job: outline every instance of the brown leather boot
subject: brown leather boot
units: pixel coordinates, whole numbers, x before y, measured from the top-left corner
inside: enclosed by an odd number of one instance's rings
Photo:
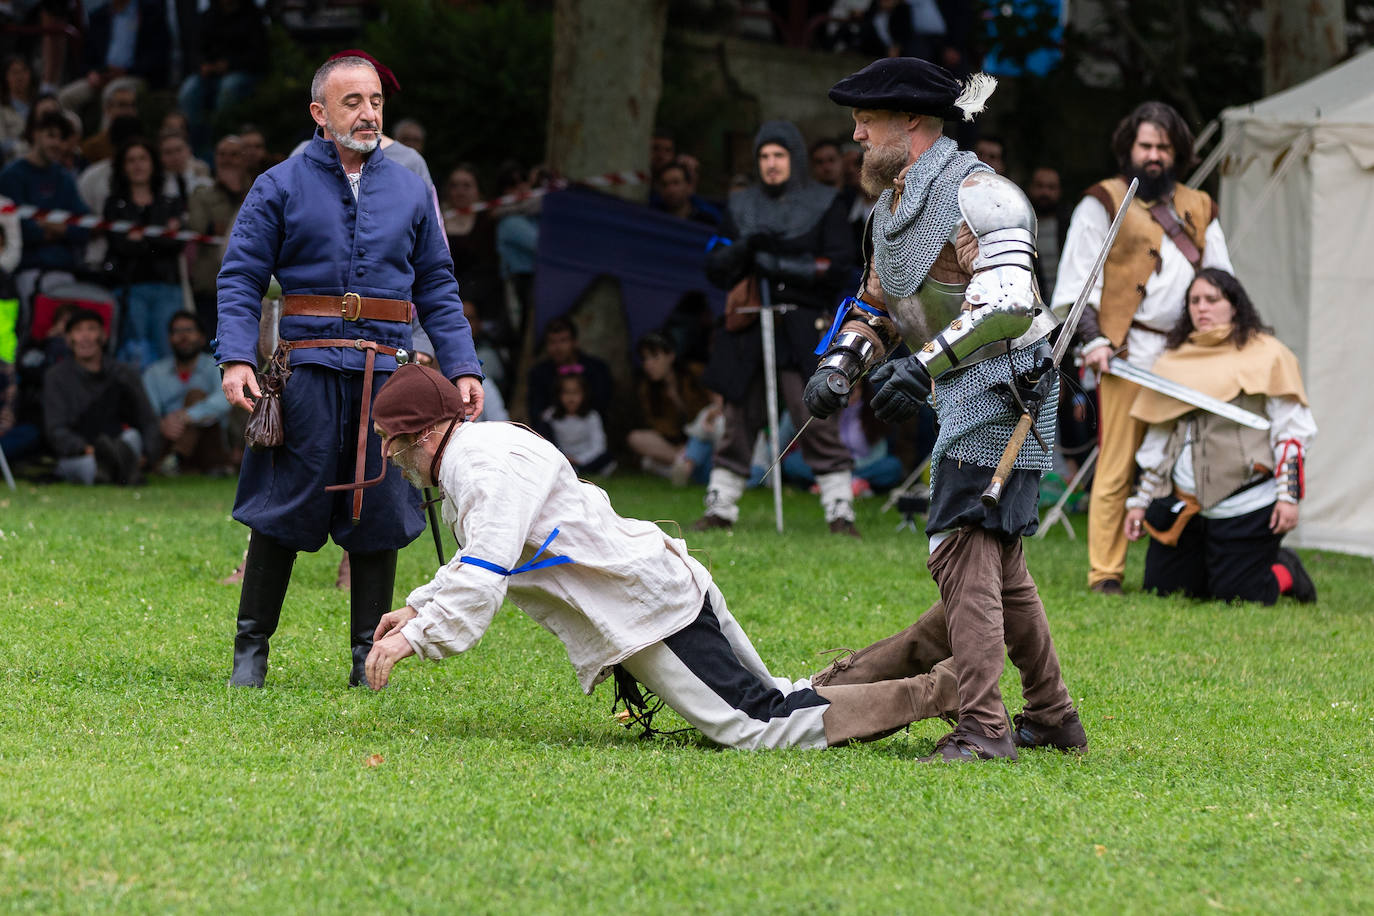
[[[911,677],[929,672],[939,663],[951,656],[943,604],[938,600],[910,627],[865,648],[841,657],[810,679],[813,687],[832,685],[859,684]]]
[[[822,716],[828,745],[835,746],[856,740],[871,741],[885,737],[916,721],[939,716],[956,717],[959,703],[957,681],[951,661],[944,661],[928,673],[912,677],[861,684],[819,686],[815,691],[830,704]]]

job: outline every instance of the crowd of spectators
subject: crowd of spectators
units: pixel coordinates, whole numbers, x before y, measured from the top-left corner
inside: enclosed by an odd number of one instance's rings
[[[82,59],[52,60],[62,45],[39,37],[6,60],[0,93],[0,194],[19,205],[71,216],[60,220],[0,213],[0,374],[0,443],[11,462],[35,459],[40,472],[81,481],[137,482],[147,473],[228,472],[241,455],[243,420],[223,402],[208,345],[216,324],[215,286],[225,237],[256,175],[287,155],[251,124],[216,133],[216,115],[252,91],[267,69],[264,18],[250,0],[214,0],[198,25],[198,51],[174,68],[164,7],[149,0],[111,0],[88,17]],[[694,315],[678,314],[621,355],[637,375],[633,386],[616,386],[608,364],[582,349],[572,317],[552,320],[526,356],[539,234],[539,195],[494,209],[473,206],[500,195],[523,196],[545,184],[544,173],[512,160],[494,167],[458,161],[432,173],[424,157],[425,125],[413,118],[390,123],[384,149],[432,183],[465,305],[487,376],[487,417],[523,419],[560,445],[582,472],[599,475],[630,466],[686,484],[705,482],[722,429],[722,403],[701,382],[711,337]],[[876,1],[829,9],[828,45],[883,53],[957,54],[943,4]],[[727,190],[756,180],[750,169],[719,188],[702,189],[700,162],[660,130],[651,141],[649,207],[673,218],[719,228]],[[880,427],[859,398],[841,421],[857,463],[856,488],[889,488],[919,459],[931,436],[919,425],[899,432]],[[861,150],[846,138],[816,137],[807,149],[812,181],[835,188],[857,246],[874,199],[858,186]],[[783,465],[787,476],[805,487],[815,475],[794,455]],[[111,231],[86,229],[73,219],[90,214],[117,225]],[[71,411],[102,421],[74,439]],[[66,426],[55,428],[51,405],[68,403]],[[142,379],[142,402],[129,391],[129,379]],[[388,95],[400,89],[391,73],[382,73]],[[194,242],[176,239],[178,229],[198,234]],[[113,397],[118,411],[91,408]],[[760,446],[756,465],[769,460]]]

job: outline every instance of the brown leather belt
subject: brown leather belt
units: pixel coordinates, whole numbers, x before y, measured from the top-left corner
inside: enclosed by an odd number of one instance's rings
[[[411,302],[404,300],[364,297],[350,291],[342,296],[289,294],[284,297],[283,315],[340,318],[351,321],[363,319],[402,322],[410,323],[411,317]]]
[[[355,471],[352,519],[355,525],[360,519],[364,483],[366,448],[371,427],[370,410],[374,364],[376,353],[395,357],[399,352],[397,348],[362,339],[311,339],[307,340],[282,340],[279,345],[289,355],[289,350],[313,348],[353,348],[366,351],[366,355],[355,462]],[[385,462],[383,458],[382,476],[386,474]],[[323,299],[331,297],[298,297],[303,298]],[[397,300],[372,300],[384,302],[397,302]]]
[[[1166,334],[1167,332],[1146,325],[1138,321],[1132,320],[1130,327],[1141,330],[1157,334]]]

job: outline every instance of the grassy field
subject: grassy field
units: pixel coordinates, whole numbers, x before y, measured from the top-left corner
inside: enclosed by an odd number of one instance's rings
[[[245,530],[229,518],[233,483],[174,479],[136,490],[32,487],[0,492],[0,910],[23,912],[825,912],[1008,911],[1163,912],[1349,912],[1374,910],[1374,629],[1370,624],[1371,562],[1332,554],[1304,555],[1322,596],[1318,605],[1232,606],[1086,592],[1084,547],[1059,533],[1027,544],[1031,570],[1042,588],[1068,683],[1093,743],[1086,758],[1028,751],[1017,763],[932,767],[915,763],[944,731],[940,722],[923,723],[879,743],[828,752],[745,753],[715,750],[690,737],[646,742],[611,720],[609,684],[584,697],[555,639],[508,606],[476,650],[438,665],[406,660],[383,693],[347,690],[347,595],[332,589],[337,548],[300,557],[263,692],[226,689],[237,589],[218,584],[246,547]],[[822,666],[817,650],[866,644],[907,624],[934,599],[923,537],[900,531],[873,499],[860,504],[861,545],[824,534],[814,496],[787,494],[788,536],[773,534],[768,494],[751,492],[736,532],[693,536],[739,618],[774,671],[798,677]],[[688,522],[699,513],[699,494],[629,477],[609,487],[622,514]],[[435,560],[428,534],[402,553],[397,595],[429,576]],[[1021,706],[1011,670],[1002,683],[1013,713]],[[1127,582],[1139,582],[1141,551],[1135,551]]]

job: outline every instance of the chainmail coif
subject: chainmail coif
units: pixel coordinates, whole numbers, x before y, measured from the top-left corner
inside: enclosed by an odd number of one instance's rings
[[[958,190],[964,179],[975,171],[992,171],[971,152],[960,152],[952,139],[941,136],[905,173],[904,189],[895,212],[890,209],[895,190],[890,187],[880,195],[873,212],[874,265],[885,293],[897,298],[915,295],[961,217],[958,201]]]

